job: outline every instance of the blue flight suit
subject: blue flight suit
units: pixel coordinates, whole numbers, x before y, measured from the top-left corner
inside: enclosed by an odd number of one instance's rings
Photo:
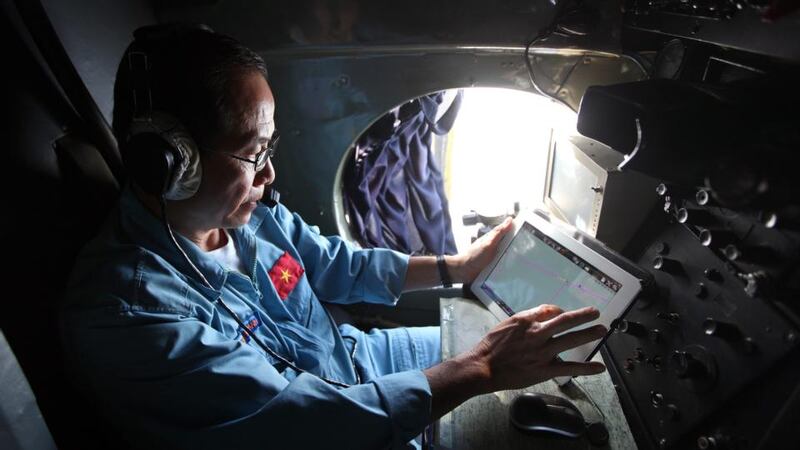
[[[97,399],[101,410],[135,446],[145,448],[237,449],[242,448],[305,448],[368,449],[403,447],[430,422],[431,391],[422,369],[440,361],[438,327],[380,330],[364,333],[346,324],[338,328],[319,301],[346,303],[362,301],[393,304],[402,289],[409,257],[386,249],[358,250],[337,237],[325,237],[282,206],[258,206],[247,225],[230,231],[240,257],[250,273],[242,274],[224,267],[189,240],[175,233],[182,247],[214,288],[209,289],[180,255],[168,237],[163,224],[127,188],[100,234],[83,249],[76,263],[62,309],[61,322],[67,359],[77,382]],[[284,300],[280,298],[268,273],[285,252],[305,270]],[[267,346],[309,373],[299,373],[262,351],[218,303],[220,297]],[[357,382],[354,370],[359,370],[363,383],[342,389],[328,384],[311,373],[349,384]],[[353,339],[358,343],[352,360]]]

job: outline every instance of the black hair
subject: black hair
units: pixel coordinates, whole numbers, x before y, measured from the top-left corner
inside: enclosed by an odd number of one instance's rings
[[[187,24],[170,24],[141,28],[135,32],[136,39],[127,49],[119,65],[114,88],[113,131],[123,151],[128,131],[135,114],[131,75],[127,56],[133,51],[142,51],[147,55],[149,82],[153,110],[166,112],[177,117],[197,141],[203,142],[230,126],[234,118],[226,97],[231,85],[244,75],[255,72],[267,78],[267,69],[264,60],[256,53],[232,37],[217,33],[204,26]]]

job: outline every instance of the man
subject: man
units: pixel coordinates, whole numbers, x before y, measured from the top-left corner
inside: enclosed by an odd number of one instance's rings
[[[594,308],[568,312],[546,305],[519,314],[497,325],[471,352],[440,363],[437,327],[360,331],[348,325],[336,326],[319,301],[342,303],[361,301],[393,304],[401,291],[431,287],[441,282],[435,257],[409,257],[386,249],[358,250],[336,237],[326,238],[281,205],[270,207],[257,203],[276,176],[269,157],[274,148],[274,100],[261,58],[231,38],[198,29],[188,29],[134,47],[147,55],[149,117],[166,112],[177,118],[197,144],[200,171],[194,193],[181,200],[165,201],[135,183],[126,189],[102,232],[83,251],[76,264],[63,311],[65,344],[78,381],[98,399],[102,409],[134,446],[144,448],[401,448],[428,424],[473,395],[530,385],[556,376],[593,374],[604,370],[602,364],[557,362],[557,353],[603,336],[602,326],[574,332],[566,330],[597,318]],[[115,88],[114,128],[124,153],[130,150],[137,108],[130,48],[120,65]],[[506,222],[461,254],[444,259],[454,282],[470,282],[491,259],[510,222]]]

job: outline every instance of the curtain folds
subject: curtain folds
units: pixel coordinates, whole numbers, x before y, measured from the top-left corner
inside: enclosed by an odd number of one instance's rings
[[[452,127],[462,100],[462,93],[460,90],[449,105],[442,105],[445,97],[443,92],[427,95],[403,104],[384,115],[363,134],[356,144],[354,160],[346,167],[343,179],[344,202],[353,234],[363,247],[378,247],[389,248],[413,255],[455,254],[457,251],[453,237],[447,199],[445,195],[441,170],[431,150],[432,134],[446,135]],[[447,108],[444,114],[438,114],[442,108]]]

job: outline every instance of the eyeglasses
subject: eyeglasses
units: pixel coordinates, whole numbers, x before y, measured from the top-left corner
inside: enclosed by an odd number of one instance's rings
[[[276,152],[276,148],[280,138],[280,135],[277,129],[276,129],[262,150],[258,152],[253,160],[245,158],[226,152],[217,152],[222,153],[235,159],[253,164],[255,172],[259,172],[264,169],[268,158],[273,158]]]

